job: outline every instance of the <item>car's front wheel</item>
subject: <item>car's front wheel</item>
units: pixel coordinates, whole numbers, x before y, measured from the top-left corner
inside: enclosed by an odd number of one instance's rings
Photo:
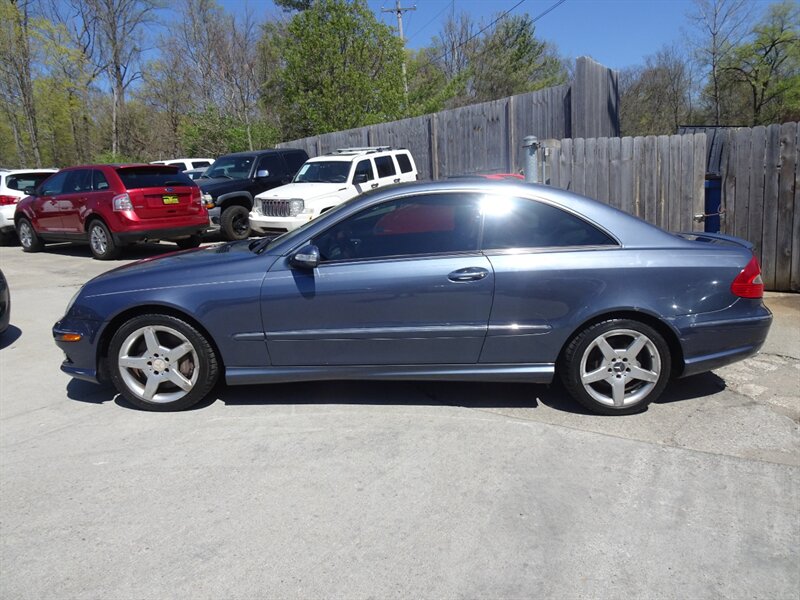
[[[220,227],[225,239],[232,241],[239,240],[243,240],[249,237],[250,233],[249,216],[249,212],[246,207],[239,205],[233,205],[224,209],[220,218]]]
[[[109,349],[110,378],[122,396],[137,407],[153,411],[172,411],[186,409],[203,400],[215,384],[218,376],[218,363],[214,350],[206,338],[195,328],[187,322],[169,315],[148,314],[132,318],[116,331],[111,341]]]
[[[100,260],[112,260],[118,257],[121,252],[121,248],[115,241],[107,226],[101,221],[96,219],[90,223],[89,227],[87,232],[91,251],[94,258]]]
[[[23,217],[18,220],[17,227],[17,235],[21,246],[24,252],[38,252],[44,248],[44,244],[39,236],[38,236],[29,220]]]
[[[661,395],[669,379],[671,368],[671,360],[669,348],[662,335],[649,325],[631,319],[611,319],[593,325],[580,332],[566,348],[560,368],[560,376],[567,390],[573,398],[591,411],[607,415],[630,414],[641,411]]]

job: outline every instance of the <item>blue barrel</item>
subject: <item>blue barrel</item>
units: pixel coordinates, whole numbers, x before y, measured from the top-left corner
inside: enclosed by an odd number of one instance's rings
[[[717,177],[710,179],[706,179],[704,183],[705,191],[705,210],[706,216],[704,222],[704,232],[720,233],[720,217],[718,213],[721,211],[721,179]]]

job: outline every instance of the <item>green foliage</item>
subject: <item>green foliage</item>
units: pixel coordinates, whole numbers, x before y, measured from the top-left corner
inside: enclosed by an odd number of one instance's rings
[[[187,115],[180,126],[180,136],[182,149],[187,156],[217,156],[231,152],[249,150],[246,124],[228,115],[224,115],[215,110],[206,112]],[[250,124],[254,149],[267,148],[273,146],[278,140],[278,132],[276,127],[264,121],[258,121]]]
[[[281,92],[280,115],[285,138],[290,138],[352,128],[403,117],[402,52],[401,44],[388,27],[378,22],[363,0],[317,0],[309,9],[292,17],[282,48],[282,67],[276,74],[277,82],[272,82]]]

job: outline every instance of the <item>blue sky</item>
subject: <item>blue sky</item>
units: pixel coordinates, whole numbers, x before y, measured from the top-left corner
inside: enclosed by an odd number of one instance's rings
[[[685,32],[688,26],[686,15],[693,7],[693,0],[567,0],[536,23],[538,37],[555,43],[562,55],[569,58],[587,55],[610,67],[618,69],[642,63],[645,56],[653,54],[666,44],[685,45]],[[453,7],[457,13],[462,10],[469,13],[478,21],[490,22],[498,13],[507,11],[517,4],[520,0],[402,0],[402,6],[416,6],[416,10],[404,13],[404,28],[408,47],[417,48],[427,45],[437,33]],[[236,11],[246,4],[265,17],[280,14],[270,0],[219,0],[229,10]],[[535,17],[555,4],[557,0],[525,0],[511,14],[522,14],[526,12]],[[380,12],[382,8],[393,8],[396,0],[368,0],[369,7],[387,24],[396,25],[396,17],[392,14]],[[763,7],[769,4],[768,0],[750,0],[756,5]]]

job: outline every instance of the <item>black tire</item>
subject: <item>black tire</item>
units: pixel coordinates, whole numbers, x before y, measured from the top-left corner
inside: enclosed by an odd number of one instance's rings
[[[246,207],[239,205],[232,205],[223,209],[220,219],[220,225],[223,236],[226,240],[233,241],[246,239],[250,236],[249,215],[249,211]]]
[[[111,381],[122,396],[133,405],[144,410],[161,412],[184,410],[202,401],[215,385],[219,375],[218,361],[213,348],[203,334],[186,322],[173,316],[156,314],[145,314],[130,319],[115,332],[109,347],[108,363]],[[148,343],[148,330],[153,332],[157,343]],[[163,351],[176,351],[183,354],[171,357]],[[191,346],[187,351],[180,350],[186,342]],[[175,381],[181,381],[190,387],[180,387]],[[128,361],[127,367],[122,363],[126,357]],[[154,386],[148,390],[148,381]],[[170,370],[177,363],[179,367]]]
[[[179,248],[183,250],[197,248],[201,243],[201,237],[198,235],[194,235],[187,238],[181,239],[175,242]]]
[[[90,224],[87,231],[91,253],[96,260],[112,260],[118,258],[121,253],[121,248],[115,241],[108,227],[99,219],[95,219]]]
[[[649,325],[630,319],[611,319],[593,325],[580,332],[568,345],[558,366],[559,374],[569,394],[582,405],[593,412],[606,415],[622,415],[640,412],[661,395],[669,379],[671,370],[671,359],[669,347],[661,334]]]
[[[20,244],[24,252],[38,252],[42,250],[45,244],[43,242],[36,232],[31,223],[27,218],[21,217],[17,223],[17,236],[20,241]]]

